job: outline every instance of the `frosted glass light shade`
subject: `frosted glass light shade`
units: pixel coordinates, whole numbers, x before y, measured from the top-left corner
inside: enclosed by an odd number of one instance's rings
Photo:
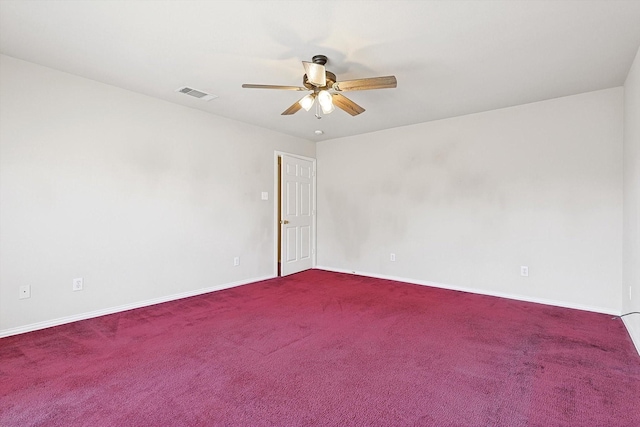
[[[308,80],[311,84],[317,87],[322,87],[326,86],[326,71],[323,65],[310,62],[303,61],[303,63]]]
[[[313,104],[315,99],[315,97],[313,94],[309,94],[302,98],[299,102],[299,103],[304,110],[309,111]]]
[[[323,90],[318,93],[318,100],[322,108],[322,110],[324,114],[328,114],[332,112],[335,108],[332,101],[332,96],[328,91],[324,90]]]
[[[334,111],[335,108],[333,104],[329,104],[328,108],[325,108],[327,107],[321,105],[323,113],[324,114],[328,114]]]

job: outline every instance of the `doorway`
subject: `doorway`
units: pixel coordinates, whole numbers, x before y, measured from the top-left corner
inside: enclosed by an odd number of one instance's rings
[[[274,206],[275,228],[274,236],[276,257],[275,264],[275,275],[282,276],[313,268],[316,262],[316,159],[280,152],[275,152],[275,171],[274,194],[276,194]]]

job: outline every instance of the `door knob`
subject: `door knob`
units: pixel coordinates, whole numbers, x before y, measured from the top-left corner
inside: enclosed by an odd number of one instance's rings
[[[281,221],[281,224],[287,224],[290,222],[288,220],[285,220]]]

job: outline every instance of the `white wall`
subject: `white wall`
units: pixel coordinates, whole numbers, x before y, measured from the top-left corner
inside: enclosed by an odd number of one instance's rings
[[[273,191],[273,150],[316,156],[312,143],[91,81],[5,56],[0,57],[0,335],[55,320],[270,276],[273,270],[272,201],[260,201],[260,191]],[[625,87],[318,143],[318,263],[325,267],[399,278],[608,312],[639,311],[639,266],[640,68],[637,57]],[[622,202],[623,90],[624,94],[625,194],[624,287],[622,267]],[[637,343],[640,336],[640,321],[629,315],[625,320]],[[18,301],[18,286],[31,284],[32,298]],[[85,278],[85,291],[71,292],[73,277]],[[519,277],[519,265],[529,265],[530,278]],[[231,259],[238,254],[242,259],[241,267],[232,267]],[[389,252],[397,253],[397,262],[389,263]],[[628,297],[628,285],[633,287],[633,304]]]
[[[640,48],[625,83],[624,92],[625,123],[624,128],[624,237],[622,306],[625,313],[636,311],[640,313]],[[639,352],[640,352],[640,315],[634,314],[624,318],[627,327]]]
[[[622,277],[622,184],[623,88],[615,88],[564,98],[323,142],[317,144],[318,174],[318,265],[324,268],[433,283],[444,286],[619,314]],[[528,265],[530,277],[520,277],[520,265]],[[388,260],[392,251],[397,257],[396,263]]]
[[[1,56],[0,65],[0,336],[43,322],[118,307],[272,275],[274,267],[273,222],[273,151],[277,150],[315,157],[314,143],[215,116],[8,57]],[[18,300],[19,285],[31,285],[31,299]],[[72,292],[72,278],[84,277],[84,291]],[[241,256],[241,267],[232,267],[232,256]],[[260,200],[261,191],[269,191],[270,201]]]

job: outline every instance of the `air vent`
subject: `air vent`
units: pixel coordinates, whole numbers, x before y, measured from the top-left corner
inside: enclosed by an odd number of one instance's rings
[[[206,101],[209,101],[214,99],[218,97],[216,96],[193,88],[187,87],[182,87],[176,90],[176,91],[184,94],[190,96]]]

